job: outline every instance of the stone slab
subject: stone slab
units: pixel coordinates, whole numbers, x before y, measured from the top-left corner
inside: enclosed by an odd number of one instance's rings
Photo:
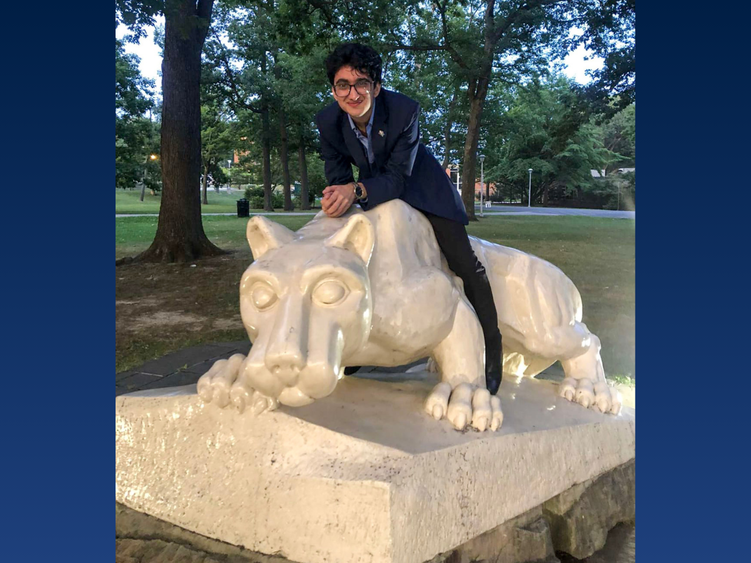
[[[116,499],[125,505],[202,535],[262,553],[275,554],[294,561],[317,563],[421,563],[450,550],[538,506],[557,495],[635,457],[635,414],[630,408],[618,416],[597,414],[556,396],[554,383],[529,380],[504,381],[500,393],[505,415],[503,427],[497,432],[455,431],[447,421],[436,422],[422,412],[422,403],[435,382],[430,374],[410,373],[411,382],[387,373],[388,382],[362,378],[344,378],[331,396],[303,408],[285,408],[255,417],[201,403],[193,386],[139,392],[116,397]]]

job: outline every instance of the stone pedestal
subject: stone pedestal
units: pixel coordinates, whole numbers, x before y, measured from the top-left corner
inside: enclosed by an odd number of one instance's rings
[[[618,416],[599,414],[556,397],[554,383],[526,379],[517,382],[504,380],[500,394],[505,415],[503,427],[497,432],[456,431],[447,421],[436,422],[422,411],[422,403],[434,383],[430,375],[409,373],[412,382],[397,374],[368,374],[393,381],[344,378],[331,396],[303,408],[286,408],[256,416],[203,404],[191,386],[125,395],[116,398],[116,498],[121,504],[208,537],[255,551],[307,563],[420,563],[446,552],[540,506],[552,498],[635,458],[635,416],[630,408]]]

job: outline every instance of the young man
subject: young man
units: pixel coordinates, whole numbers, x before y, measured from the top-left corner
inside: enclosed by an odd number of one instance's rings
[[[459,194],[437,160],[420,141],[418,103],[404,95],[381,88],[382,63],[380,56],[370,47],[355,42],[338,46],[326,59],[326,68],[335,101],[315,116],[328,185],[323,192],[322,208],[328,216],[339,217],[356,201],[365,210],[395,198],[400,198],[425,215],[432,225],[438,243],[451,269],[463,280],[465,293],[475,309],[484,333],[486,350],[486,384],[491,394],[496,394],[502,378],[502,343],[492,291],[484,268],[473,252],[465,229],[468,219]],[[359,168],[358,182],[354,182],[351,163]]]

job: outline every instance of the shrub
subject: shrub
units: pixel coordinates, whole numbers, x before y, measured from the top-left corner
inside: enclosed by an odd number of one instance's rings
[[[245,189],[245,197],[249,202],[250,209],[264,209],[264,191],[263,186],[255,185],[251,185]],[[272,208],[281,208],[284,204],[284,199],[282,194],[276,192],[272,192]]]
[[[298,209],[302,209],[302,200],[301,196],[295,196],[292,201],[294,208]],[[315,204],[315,196],[311,191],[308,195],[309,204],[312,206]]]

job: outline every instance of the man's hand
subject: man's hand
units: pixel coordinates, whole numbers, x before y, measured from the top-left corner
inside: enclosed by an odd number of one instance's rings
[[[347,211],[354,201],[355,197],[354,190],[352,184],[327,186],[324,190],[321,204],[324,212],[330,217],[338,217]]]

